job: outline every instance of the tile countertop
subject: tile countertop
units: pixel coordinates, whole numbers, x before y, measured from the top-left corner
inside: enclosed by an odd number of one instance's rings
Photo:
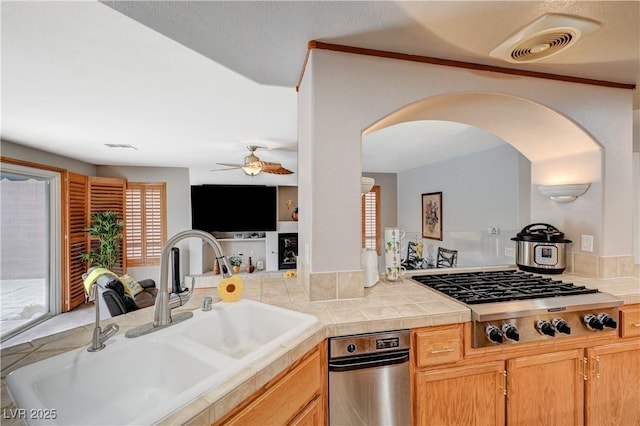
[[[278,275],[244,276],[244,292],[242,297],[315,315],[320,320],[319,324],[238,374],[222,385],[212,389],[160,422],[160,424],[209,424],[220,418],[228,411],[266,383],[290,364],[327,337],[380,331],[466,322],[470,321],[470,310],[465,306],[407,279],[396,282],[381,281],[373,287],[365,289],[364,298],[310,302],[296,279],[285,279]],[[93,323],[84,326],[1,350],[2,406],[3,410],[14,408],[5,386],[4,379],[9,372],[19,367],[74,349],[90,344]],[[548,276],[560,280],[601,290],[621,298],[626,305],[640,303],[640,280],[637,276],[620,278],[598,279],[566,274]],[[120,327],[119,333],[124,333],[129,329],[149,321],[153,314],[153,308],[148,308],[104,321],[103,325],[115,321]],[[192,300],[185,306],[174,311],[198,309],[204,296],[217,296],[216,289],[198,289]],[[24,424],[22,420],[3,420],[2,425]],[[489,268],[457,268],[456,272],[484,270]],[[406,277],[418,274],[444,272],[431,270],[408,273]],[[508,265],[489,269],[507,269]]]

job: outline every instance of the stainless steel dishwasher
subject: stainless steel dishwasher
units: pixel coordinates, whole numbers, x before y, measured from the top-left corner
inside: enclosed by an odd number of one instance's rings
[[[409,330],[401,330],[391,332],[375,333],[329,338],[329,422],[331,426],[382,425],[410,425],[409,342]]]

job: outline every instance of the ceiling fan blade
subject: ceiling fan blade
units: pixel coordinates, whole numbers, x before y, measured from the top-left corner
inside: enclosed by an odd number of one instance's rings
[[[278,175],[287,175],[295,173],[283,167],[278,168],[280,169],[272,170],[263,170],[264,173],[268,173]]]
[[[217,165],[226,166],[233,168],[241,168],[245,165],[244,164],[230,163],[216,163]]]
[[[268,162],[260,161],[260,165],[262,166],[262,171],[266,173],[283,175],[286,174],[292,174],[293,172],[283,167],[280,163]]]

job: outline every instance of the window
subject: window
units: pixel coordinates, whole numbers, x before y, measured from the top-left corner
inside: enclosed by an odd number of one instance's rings
[[[42,169],[34,163],[23,162],[19,164],[3,158],[0,168],[0,190],[1,246],[0,269],[2,273],[0,277],[0,340],[4,341],[53,316],[60,313],[62,276],[61,233],[61,198],[62,188],[61,171],[52,169]]]
[[[376,250],[377,254],[381,256],[380,237],[380,186],[375,184],[371,191],[362,195],[362,247]]]
[[[166,240],[166,183],[142,183],[128,182],[126,192],[126,242],[127,262],[128,266],[135,266],[159,264],[162,248]]]

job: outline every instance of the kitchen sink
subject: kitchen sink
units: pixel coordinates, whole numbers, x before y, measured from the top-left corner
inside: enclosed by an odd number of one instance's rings
[[[242,300],[236,303],[218,303],[214,305],[212,311],[202,312],[197,312],[195,319],[180,326],[186,330],[182,336],[236,359],[249,359],[254,360],[272,351],[282,344],[318,321],[314,316],[274,306],[247,300]]]
[[[276,350],[318,322],[317,317],[248,300],[241,300],[233,303],[216,303],[211,311],[195,310],[193,318],[154,333],[135,338],[126,338],[120,335],[108,340],[103,350],[91,353],[84,347],[17,369],[6,377],[7,387],[18,408],[23,409],[25,413],[49,413],[48,418],[26,417],[28,424],[59,424],[66,425],[83,424],[154,424],[196,398],[204,392],[217,386],[252,364],[257,359]]]

